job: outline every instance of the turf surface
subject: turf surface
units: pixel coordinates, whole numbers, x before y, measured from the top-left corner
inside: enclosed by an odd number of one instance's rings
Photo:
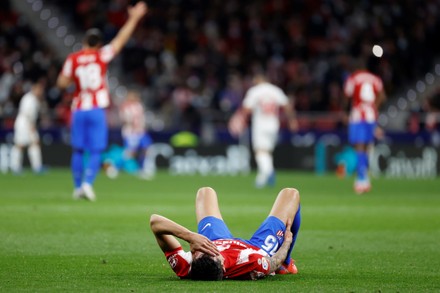
[[[114,181],[101,174],[96,181],[97,202],[73,201],[71,197],[72,188],[69,170],[53,170],[42,176],[26,173],[22,176],[0,174],[0,292],[30,291],[35,292],[83,291],[110,292],[305,292],[429,292],[440,291],[440,180],[373,179],[373,192],[359,197],[352,192],[352,178],[339,179],[332,175],[320,176],[304,173],[278,172],[276,188],[257,190],[253,188],[253,175],[207,177],[195,176],[172,176],[162,171],[153,181],[145,181],[123,174]],[[167,216],[192,229],[196,228],[194,210],[194,197],[197,187],[210,186],[217,190],[223,215],[232,232],[238,237],[248,238],[267,215],[278,191],[283,187],[295,187],[300,190],[302,205],[302,225],[293,256],[296,260],[300,273],[294,276],[276,276],[257,281],[194,282],[178,280],[168,266],[149,229],[148,220],[150,214],[157,213]]]

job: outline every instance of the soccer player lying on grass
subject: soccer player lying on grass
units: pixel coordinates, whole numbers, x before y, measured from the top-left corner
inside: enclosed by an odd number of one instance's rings
[[[295,243],[301,220],[300,213],[300,199],[299,192],[293,188],[285,188],[280,191],[267,218],[248,241],[243,239],[233,237],[221,216],[216,192],[211,187],[203,187],[198,190],[196,197],[196,214],[198,225],[198,233],[193,232],[179,224],[169,219],[159,215],[153,214],[150,219],[150,226],[160,247],[164,253],[173,271],[181,278],[189,278],[195,280],[248,279],[255,280],[275,273],[282,274],[297,274],[297,269],[290,255]],[[177,238],[188,242],[190,246],[190,251],[185,252]]]

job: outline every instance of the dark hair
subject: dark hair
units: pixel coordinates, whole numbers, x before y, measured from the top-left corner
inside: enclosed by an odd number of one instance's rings
[[[210,256],[205,254],[200,257],[196,259],[193,259],[191,266],[190,277],[192,280],[213,281],[217,281],[222,280],[223,276],[223,267],[219,259],[214,259]]]
[[[100,30],[96,28],[92,28],[88,30],[87,29],[84,39],[84,43],[88,45],[90,47],[96,47],[101,44],[102,44],[103,40],[103,38],[102,34]]]

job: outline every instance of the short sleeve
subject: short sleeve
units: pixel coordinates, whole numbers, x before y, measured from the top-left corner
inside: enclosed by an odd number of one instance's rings
[[[115,55],[114,50],[111,44],[109,44],[101,48],[99,54],[100,54],[100,58],[104,63],[108,63],[113,59]]]
[[[62,71],[62,75],[66,76],[64,77],[72,78],[72,75],[73,61],[70,55],[66,60],[63,66]]]
[[[183,278],[188,277],[191,265],[192,259],[192,257],[191,252],[186,252],[180,247],[178,248],[173,250],[165,253],[168,262],[175,273],[178,277]]]
[[[344,93],[347,97],[351,97],[353,95],[354,89],[354,83],[352,78],[348,78],[345,83],[344,88]]]
[[[256,88],[252,88],[250,89],[249,89],[245,96],[243,100],[243,107],[249,109],[253,109],[255,106],[255,93],[254,95],[255,90],[254,89]]]
[[[382,80],[378,77],[375,78],[374,88],[375,86],[375,91],[377,92],[381,92],[383,89],[383,85]]]

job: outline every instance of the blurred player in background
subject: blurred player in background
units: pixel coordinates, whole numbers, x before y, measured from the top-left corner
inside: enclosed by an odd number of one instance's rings
[[[95,194],[92,186],[100,169],[101,153],[106,149],[108,141],[108,133],[105,108],[110,105],[110,96],[106,79],[108,63],[121,51],[133,33],[139,21],[148,11],[147,5],[142,1],[128,8],[128,18],[113,40],[109,44],[102,47],[103,41],[101,32],[96,29],[87,30],[83,43],[83,49],[68,56],[56,83],[60,88],[64,89],[75,83],[75,92],[72,105],[71,140],[73,151],[71,165],[74,183],[73,197],[77,199],[84,197],[90,200],[95,200]],[[84,167],[86,151],[88,156],[87,162]]]
[[[234,237],[223,220],[219,207],[217,195],[214,189],[206,186],[198,190],[196,197],[196,215],[198,227],[198,233],[193,232],[171,220],[159,215],[152,215],[150,219],[150,226],[160,247],[164,253],[175,274],[181,278],[189,278],[195,280],[212,280],[233,279],[256,280],[272,274],[294,274],[298,272],[293,260],[290,255],[294,246],[300,226],[301,219],[300,212],[300,199],[299,192],[293,188],[284,188],[279,193],[268,216],[251,238],[247,240]],[[176,237],[190,243],[190,251],[185,252]]]
[[[23,157],[23,151],[26,146],[28,151],[28,156],[33,172],[38,173],[43,173],[41,148],[37,126],[37,120],[41,102],[44,96],[45,82],[42,78],[32,82],[30,91],[25,94],[20,101],[18,112],[14,125],[14,145],[11,152],[11,168],[14,173],[19,175],[22,171]]]
[[[353,145],[356,151],[357,162],[356,169],[356,178],[354,184],[354,191],[359,194],[367,192],[371,189],[371,185],[368,172],[369,168],[368,155],[368,150],[374,141],[375,135],[382,136],[383,134],[381,129],[377,127],[378,109],[381,104],[386,98],[382,80],[377,76],[366,70],[361,61],[358,61],[357,69],[346,80],[344,86],[344,93],[351,101],[351,107],[348,123],[348,137],[349,143]]]
[[[240,135],[246,127],[249,116],[252,115],[252,128],[251,132],[252,142],[257,168],[257,174],[255,184],[256,188],[261,188],[267,185],[272,187],[275,183],[275,173],[273,161],[273,151],[277,142],[278,134],[280,127],[280,116],[283,112],[287,117],[290,130],[295,131],[299,128],[292,105],[283,91],[278,87],[268,82],[265,76],[261,74],[256,74],[253,79],[253,86],[247,91],[243,101],[242,108],[237,111],[232,117],[229,123],[229,129],[231,133],[236,136]]]
[[[151,161],[148,156],[148,147],[152,144],[152,140],[150,136],[147,132],[146,123],[145,110],[143,106],[139,92],[131,90],[128,93],[126,98],[120,106],[119,112],[122,123],[122,136],[124,143],[124,159],[136,159],[139,154],[140,169],[139,176],[144,179],[152,179],[154,175],[154,168]]]

